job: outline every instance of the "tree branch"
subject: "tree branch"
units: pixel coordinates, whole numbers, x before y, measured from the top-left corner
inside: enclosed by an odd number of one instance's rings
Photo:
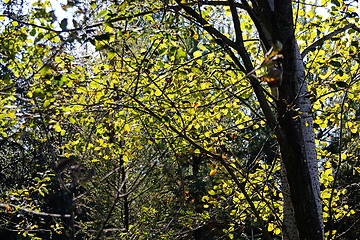
[[[9,15],[4,14],[0,15],[1,16],[6,17],[12,20],[28,26],[33,26],[31,27],[39,28],[59,34],[63,33],[70,32],[85,30],[101,26],[105,23],[113,23],[134,18],[145,15],[155,13],[155,11],[151,10],[152,11],[147,11],[139,13],[134,15],[117,17],[115,18],[109,19],[103,22],[94,23],[94,24],[88,26],[75,28],[62,30],[57,30],[48,27],[35,24],[20,20]],[[161,8],[157,10],[161,10],[164,8]]]
[[[25,208],[12,204],[8,203],[1,203],[0,201],[0,207],[3,207],[7,209],[7,208],[12,207],[16,209],[17,210],[21,210],[27,212],[31,214],[43,216],[54,217],[61,217],[68,218],[71,216],[68,214],[58,214],[42,212],[31,210],[33,209]]]
[[[265,224],[262,218],[259,214],[253,202],[250,197],[247,193],[245,187],[245,185],[241,183],[238,179],[238,178],[234,173],[231,168],[225,161],[221,156],[217,158],[227,171],[241,191],[244,195],[252,210],[256,218],[259,222],[259,224],[264,236],[264,239],[269,240],[273,239],[272,238],[267,230],[267,229],[265,226]]]
[[[243,42],[236,43],[232,41],[212,26],[194,10],[190,7],[182,3],[181,4],[181,0],[176,0],[177,4],[188,14],[193,18],[201,25],[203,29],[210,33],[210,34],[223,41],[224,44],[228,45],[237,51],[239,54],[244,63],[246,71],[249,72],[253,69],[253,66],[249,56],[246,51],[245,46],[244,48]]]
[[[312,43],[312,44],[302,51],[301,56],[303,58],[311,51],[315,49],[318,46],[322,45],[324,42],[325,41],[330,39],[338,34],[343,32],[351,28],[352,29],[358,32],[360,32],[360,28],[358,27],[354,24],[349,24],[344,27],[338,29],[328,34]]]
[[[201,1],[200,5],[205,5],[220,6],[229,6],[229,2],[223,1]],[[244,8],[244,5],[240,4],[241,3],[236,3],[234,2],[235,7],[240,8]]]
[[[335,191],[337,181],[340,169],[342,162],[342,150],[343,144],[342,140],[343,136],[343,132],[344,112],[344,106],[348,96],[348,92],[350,88],[350,84],[346,89],[341,105],[340,115],[339,144],[339,151],[338,156],[339,158],[332,186],[331,193],[328,206],[329,210],[329,218],[328,222],[330,223],[330,229],[328,239],[332,239],[333,229],[333,210],[332,203]]]
[[[195,11],[192,8],[185,5],[179,0],[176,0],[180,7],[198,22],[206,31],[220,39],[226,44],[235,49],[240,55],[245,65],[245,69],[248,73],[254,68],[244,46],[243,41],[236,43],[232,41],[212,26]],[[250,77],[250,82],[258,99],[261,108],[270,127],[275,133],[277,136],[279,141],[286,142],[285,136],[282,131],[279,127],[276,120],[274,115],[267,101],[266,97],[260,84],[258,80],[254,77]],[[236,57],[235,55],[231,54],[231,49],[227,49],[226,46],[222,46],[240,68],[242,70],[244,69],[241,65],[240,61]]]
[[[267,38],[266,33],[266,31],[259,20],[259,19],[256,15],[253,10],[249,5],[246,0],[242,0],[244,10],[247,11],[247,12],[254,23],[255,26],[258,32],[259,37],[267,52],[271,47],[271,45],[269,41],[271,40],[269,36]]]
[[[240,22],[237,10],[235,4],[234,0],[228,0],[228,1],[232,15],[233,22],[235,31],[236,39],[236,43],[243,42],[242,33],[241,29]]]
[[[232,170],[222,158],[222,156],[207,150],[198,144],[184,133],[180,131],[170,123],[168,122],[169,123],[164,125],[176,133],[180,137],[186,140],[187,141],[196,148],[200,150],[200,152],[207,154],[207,155],[212,157],[220,162],[225,168],[228,172],[229,174],[243,193],[247,200],[249,204],[251,209],[256,217],[260,225],[265,238],[265,239],[270,240],[272,239],[266,228],[263,220],[245,189],[243,185],[241,184]],[[148,108],[141,102],[137,99],[130,96],[131,98],[144,108],[144,110],[139,108],[135,108],[140,111],[150,115],[162,122],[164,123],[167,122],[164,118],[164,117],[158,115],[150,109]]]
[[[110,218],[112,213],[115,208],[117,201],[120,197],[120,194],[121,190],[125,185],[126,177],[122,182],[115,195],[113,198],[113,201],[111,206],[99,230],[96,235],[95,240],[99,239],[100,238],[105,227]]]

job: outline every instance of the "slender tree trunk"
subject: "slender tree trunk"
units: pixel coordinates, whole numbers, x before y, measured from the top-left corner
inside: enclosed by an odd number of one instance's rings
[[[280,130],[284,136],[278,138],[283,166],[284,218],[284,239],[297,239],[297,231],[300,239],[316,240],[320,240],[324,239],[321,203],[318,177],[317,162],[311,106],[308,96],[308,87],[305,80],[305,75],[303,65],[298,47],[295,39],[295,35],[293,13],[291,0],[276,0],[260,1],[254,0],[254,11],[259,18],[266,36],[271,36],[271,39],[262,39],[271,42],[280,41],[283,46],[282,53],[284,57],[283,66],[283,82],[279,89],[279,100],[277,106],[277,118]]]
[[[300,239],[319,240],[324,238],[321,206],[317,166],[317,159],[315,147],[313,127],[310,102],[308,96],[308,87],[305,81],[305,75],[298,47],[294,37],[294,29],[286,26],[286,22],[279,17],[277,23],[279,27],[279,37],[284,46],[283,54],[285,59],[283,67],[284,69],[284,75],[283,83],[279,90],[278,120],[285,137],[280,144],[280,149],[289,185],[291,202],[294,210],[296,225],[299,232]],[[284,8],[278,9],[278,13],[283,12],[282,16],[286,16],[287,4]],[[287,16],[292,22],[292,11],[290,11]],[[285,209],[291,209],[291,206],[286,206]],[[286,198],[284,203],[290,203]],[[293,232],[289,228],[288,232]]]
[[[278,120],[285,137],[280,143],[280,149],[286,173],[286,177],[289,183],[291,202],[293,206],[297,228],[299,232],[300,239],[323,239],[323,229],[319,188],[317,172],[317,162],[310,105],[309,99],[306,95],[307,91],[307,85],[304,81],[304,71],[301,64],[291,58],[284,61],[284,82],[279,91],[280,95],[279,108],[278,107],[279,115]],[[284,52],[284,56],[300,56],[299,52],[293,40],[291,48],[287,47]],[[285,206],[286,211],[292,208],[290,206]],[[285,204],[290,203],[285,196]]]

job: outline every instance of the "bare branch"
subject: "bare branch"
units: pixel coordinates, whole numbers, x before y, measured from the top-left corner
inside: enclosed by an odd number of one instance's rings
[[[258,16],[255,14],[253,10],[249,5],[246,0],[242,0],[244,10],[246,10],[250,17],[253,21],[255,25],[258,32],[259,37],[262,42],[262,45],[263,43],[267,52],[271,47],[270,40],[270,36],[266,36],[266,30],[259,20]]]

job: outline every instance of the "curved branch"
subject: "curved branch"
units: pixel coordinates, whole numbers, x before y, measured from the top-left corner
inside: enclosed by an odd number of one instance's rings
[[[0,201],[0,207],[3,207],[7,209],[7,208],[12,207],[16,209],[18,209],[27,212],[31,214],[43,216],[54,217],[61,217],[68,218],[71,216],[68,214],[58,214],[42,212],[31,210],[33,209],[25,208],[12,204],[8,203],[1,203]]]
[[[354,24],[349,24],[344,27],[338,29],[330,33],[319,39],[314,42],[309,46],[301,52],[301,57],[304,58],[309,52],[314,50],[317,47],[323,44],[324,42],[325,41],[330,39],[340,33],[344,32],[350,28],[358,32],[360,32],[360,28],[358,27]]]

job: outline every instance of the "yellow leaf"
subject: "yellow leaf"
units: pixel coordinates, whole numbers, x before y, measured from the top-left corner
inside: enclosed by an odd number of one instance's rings
[[[161,90],[157,89],[155,92],[156,97],[157,96],[161,96],[162,93]]]
[[[209,197],[207,196],[203,196],[202,199],[203,202],[205,202],[209,201]]]
[[[270,223],[268,225],[268,231],[271,232],[274,230],[274,224]]]
[[[69,120],[72,124],[75,124],[76,122],[76,120],[71,116],[70,115]]]
[[[313,32],[311,32],[310,36],[312,37],[310,38],[314,38],[318,35],[317,34],[314,30]]]
[[[231,11],[229,6],[225,6],[224,8],[225,12],[225,14],[227,17],[231,17]]]
[[[217,170],[216,168],[214,169],[210,172],[210,176],[214,176],[216,174]]]
[[[56,132],[60,132],[62,130],[60,124],[57,122],[53,127]]]
[[[197,50],[199,51],[195,51],[193,54],[194,57],[197,58],[202,56],[202,55],[201,51]]]
[[[124,127],[124,132],[130,132],[130,130],[131,130],[129,125],[127,123]]]

